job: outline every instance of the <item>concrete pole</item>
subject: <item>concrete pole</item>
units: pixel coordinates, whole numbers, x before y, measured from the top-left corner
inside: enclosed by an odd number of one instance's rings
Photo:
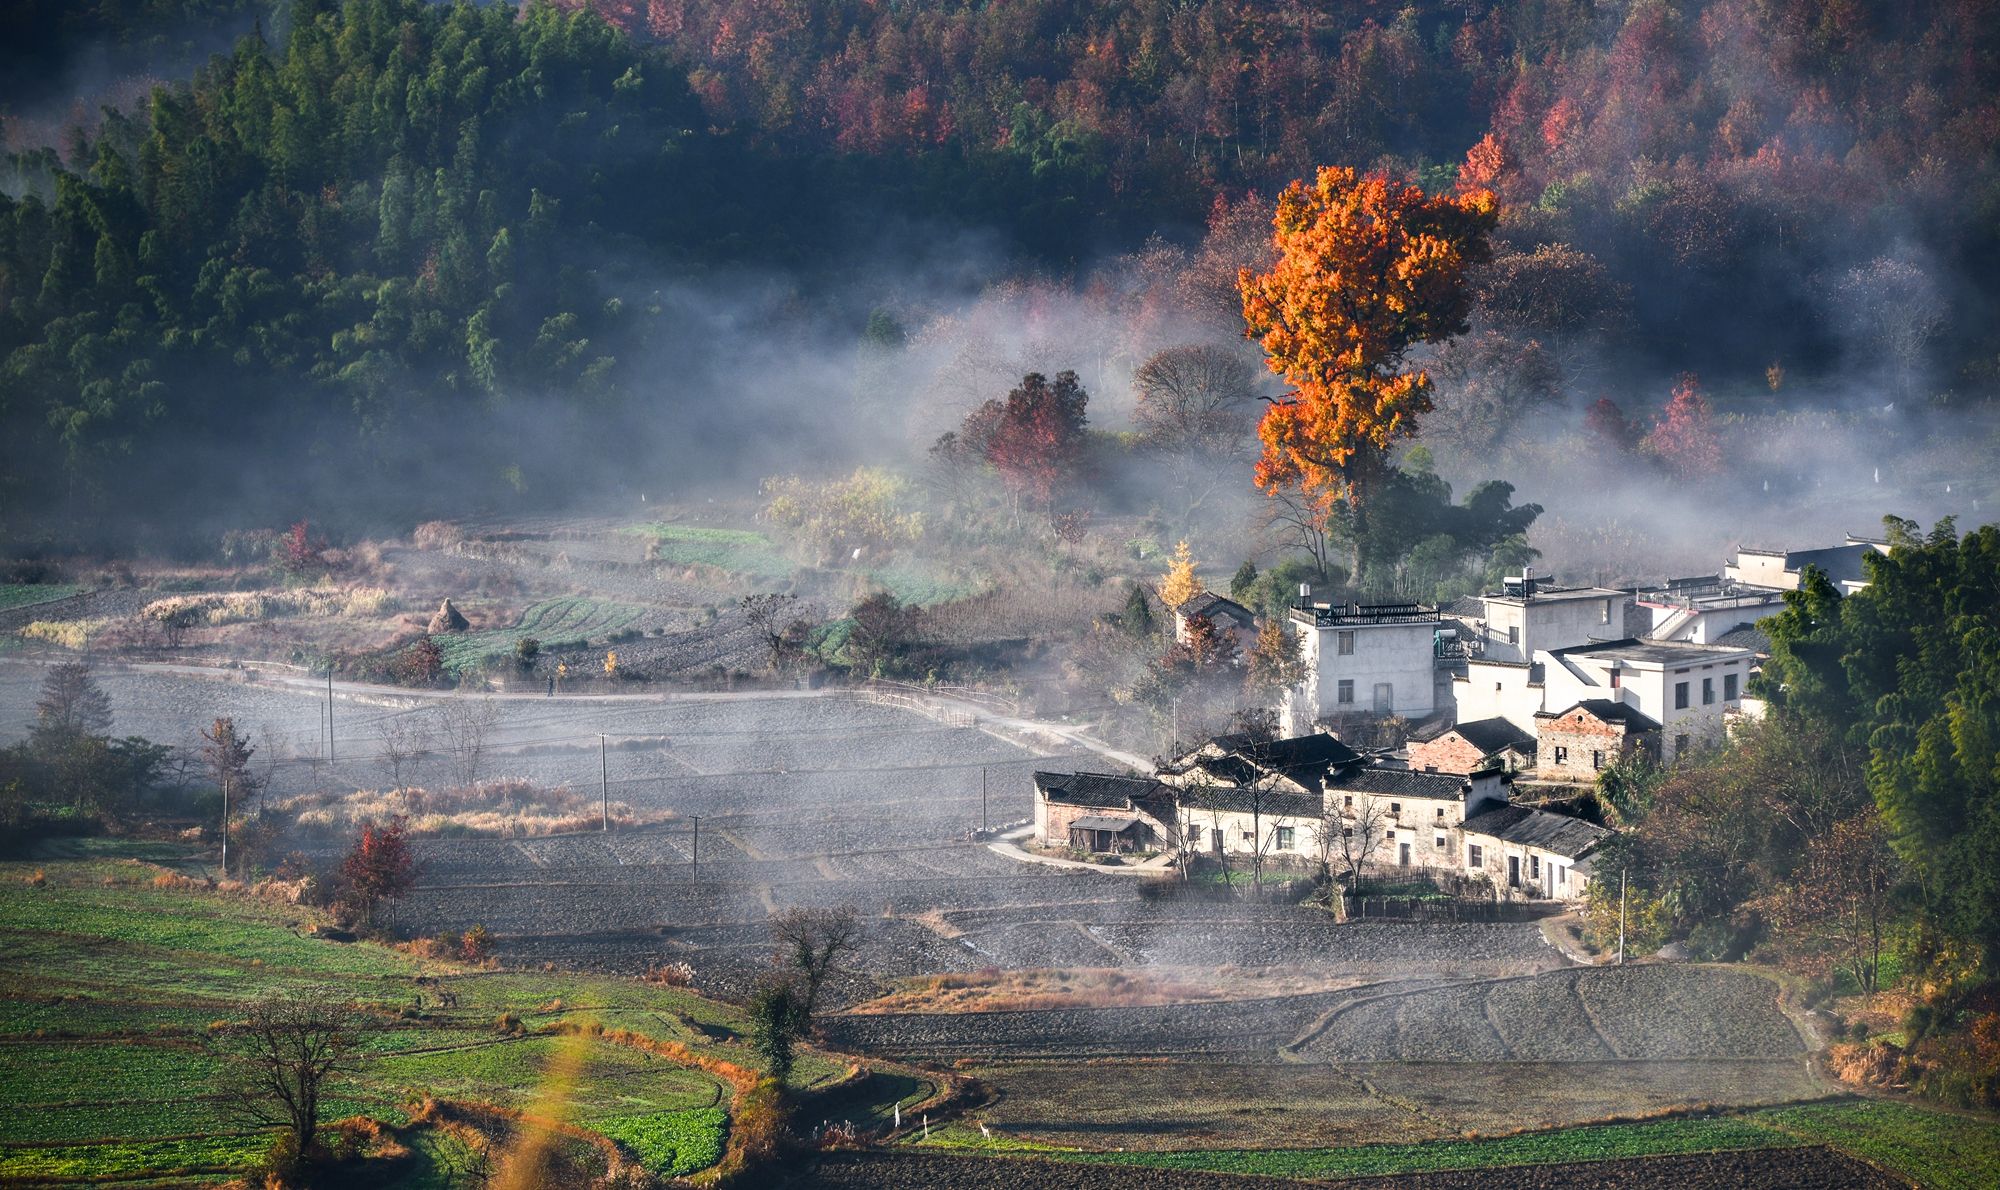
[[[692,815],[693,831],[692,858],[692,883],[699,884],[699,833],[700,815]]]
[[[1618,952],[1617,964],[1623,966],[1625,958],[1626,930],[1626,869],[1621,868],[1621,885]]]
[[[600,782],[602,806],[602,830],[608,834],[608,764],[606,746],[606,737],[604,733],[599,733],[600,743]]]
[[[333,763],[335,756],[334,721],[333,687],[334,675],[334,663],[329,657],[329,665],[327,691],[327,728],[328,756],[329,766]]]

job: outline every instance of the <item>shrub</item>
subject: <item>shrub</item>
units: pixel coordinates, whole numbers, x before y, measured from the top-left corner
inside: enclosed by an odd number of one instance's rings
[[[691,986],[695,977],[695,969],[689,964],[682,961],[675,961],[656,965],[648,969],[642,978],[646,982],[671,987],[680,987]]]
[[[460,957],[465,962],[475,964],[484,963],[492,957],[493,943],[491,932],[481,924],[475,924],[462,935],[458,948]]]
[[[463,534],[460,528],[451,522],[436,520],[422,523],[413,531],[412,541],[416,548],[423,550],[448,550],[463,541]]]

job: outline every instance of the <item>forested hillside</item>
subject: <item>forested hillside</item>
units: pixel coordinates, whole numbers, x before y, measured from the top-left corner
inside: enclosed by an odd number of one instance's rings
[[[1392,170],[1436,190],[1492,188],[1502,214],[1475,335],[1439,364],[1445,393],[1470,417],[1516,418],[1510,393],[1576,392],[1579,352],[1635,372],[1763,377],[1783,402],[1809,381],[1867,402],[1981,399],[2000,376],[2000,5],[1768,0],[1504,5],[1473,0],[1336,6],[1213,0],[948,2],[608,0],[441,6],[409,0],[182,0],[12,8],[7,20],[63,63],[98,46],[185,45],[255,20],[257,30],[193,75],[48,146],[20,149],[0,173],[0,510],[9,534],[73,533],[110,507],[189,515],[276,500],[288,520],[337,495],[349,508],[454,484],[475,497],[527,491],[544,500],[677,467],[689,422],[820,442],[809,422],[852,419],[820,393],[800,392],[791,411],[739,417],[727,362],[776,334],[761,315],[701,323],[721,274],[764,269],[812,343],[858,342],[870,303],[907,302],[916,260],[944,258],[980,283],[1032,271],[1079,276],[1157,233],[1186,244],[1210,227],[1204,258],[1227,284],[1279,187],[1325,163]],[[877,409],[919,408],[929,397],[870,377]],[[22,71],[0,101],[15,116],[48,79]],[[822,299],[829,283],[849,286],[841,309]]]

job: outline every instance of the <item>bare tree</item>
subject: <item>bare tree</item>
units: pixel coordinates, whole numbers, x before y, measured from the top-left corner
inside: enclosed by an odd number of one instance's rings
[[[1894,364],[1899,394],[1910,396],[1913,383],[1925,360],[1927,347],[1943,324],[1948,310],[1946,299],[1931,276],[1917,264],[1884,255],[1841,276],[1831,287],[1848,331]]]
[[[781,669],[785,657],[787,636],[798,602],[797,596],[789,594],[768,593],[746,595],[739,604],[747,622],[765,642],[769,651],[769,666],[775,673]]]
[[[1172,472],[1173,489],[1180,494],[1184,516],[1192,516],[1223,482],[1229,471],[1224,464],[1243,453],[1255,390],[1250,368],[1236,352],[1216,346],[1189,344],[1167,348],[1151,356],[1133,375],[1138,398],[1133,417],[1150,445],[1163,453]]]
[[[1365,793],[1353,795],[1341,795],[1344,799],[1340,808],[1327,810],[1322,830],[1324,838],[1338,850],[1350,889],[1357,887],[1377,847],[1384,841],[1391,819],[1385,804]],[[1354,799],[1350,805],[1346,798]]]
[[[1133,418],[1147,438],[1160,448],[1177,453],[1214,455],[1232,453],[1241,446],[1249,424],[1248,412],[1254,397],[1252,371],[1237,352],[1216,346],[1189,344],[1160,350],[1139,367],[1133,379],[1138,399]]]
[[[1264,507],[1262,525],[1266,539],[1279,547],[1296,549],[1311,557],[1315,569],[1321,576],[1332,577],[1335,569],[1332,561],[1337,545],[1333,522],[1329,513],[1309,498],[1291,489],[1282,489],[1268,494]]]
[[[415,714],[399,714],[382,720],[378,726],[384,759],[390,767],[395,788],[399,791],[405,787],[404,777],[406,772],[414,779],[431,748],[432,734],[428,718]]]
[[[332,1084],[351,1069],[351,1059],[365,1019],[351,1004],[326,988],[311,988],[292,995],[272,995],[251,1005],[246,1021],[220,1031],[209,1044],[222,1061],[220,1100],[226,1113],[246,1124],[284,1126],[287,1164],[297,1164],[312,1158],[322,1105]]]
[[[777,946],[776,964],[797,979],[802,1029],[809,1029],[820,991],[836,959],[853,948],[858,941],[861,930],[857,912],[846,906],[833,909],[792,908],[772,920],[772,933]]]
[[[73,661],[53,665],[46,673],[36,707],[36,720],[30,734],[39,748],[53,742],[58,747],[78,737],[104,734],[112,722],[109,698],[93,678],[87,663]]]
[[[498,721],[498,708],[491,698],[470,698],[458,695],[442,701],[436,708],[436,732],[451,765],[451,777],[459,787],[471,786],[477,781],[481,770],[487,735]]]
[[[201,731],[205,743],[202,751],[203,759],[223,798],[221,869],[225,877],[228,873],[229,841],[232,817],[256,791],[256,780],[248,767],[255,749],[250,746],[247,737],[239,734],[231,717],[214,719],[212,726]]]

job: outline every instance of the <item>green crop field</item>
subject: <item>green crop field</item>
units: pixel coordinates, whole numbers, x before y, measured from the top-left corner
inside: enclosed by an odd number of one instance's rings
[[[1332,1179],[1824,1144],[1899,1174],[1919,1186],[1956,1190],[2000,1185],[2000,1123],[1892,1103],[1850,1100],[1714,1116],[1575,1127],[1478,1140],[1452,1140],[1310,1149],[1223,1149],[1135,1152],[1083,1151],[1002,1136],[988,1138],[964,1125],[933,1129],[929,1141],[912,1141],[918,1146],[970,1153],[1032,1155],[1054,1160],[1295,1178]]]
[[[83,586],[71,584],[24,584],[9,583],[0,585],[0,611],[35,605],[70,597],[85,590]]]
[[[596,1129],[633,1151],[650,1171],[665,1176],[682,1176],[711,1166],[722,1157],[727,1120],[724,1112],[716,1107],[603,1119],[596,1123]]]
[[[370,1026],[358,1046],[353,1073],[334,1089],[326,1118],[366,1115],[393,1126],[408,1123],[407,1106],[427,1096],[509,1108],[533,1107],[620,1140],[649,1167],[678,1176],[719,1160],[727,1127],[728,1087],[704,1071],[594,1035],[593,1026],[623,1028],[744,1065],[755,1064],[737,1037],[745,1025],[735,1010],[687,992],[613,978],[476,970],[425,961],[372,943],[342,944],[307,936],[313,910],[156,881],[162,867],[103,855],[0,865],[0,1077],[0,1180],[208,1178],[248,1168],[267,1150],[271,1138],[231,1116],[216,1089],[223,1058],[213,1049],[213,1024],[239,1018],[247,1002],[276,991],[331,985],[362,1007]],[[459,998],[456,1009],[414,1008],[418,974],[436,977]],[[831,1078],[839,1068],[820,1055],[802,1054],[800,1080]],[[414,1146],[420,1156],[450,1141],[429,1137]],[[509,1013],[527,1032],[502,1031],[497,1022]],[[536,1030],[559,1023],[576,1029],[566,1037]],[[561,1049],[581,1058],[553,1073]]]
[[[768,537],[756,531],[652,522],[628,527],[624,532],[652,538],[652,555],[656,560],[672,564],[706,566],[760,580],[780,580],[788,577],[799,567],[781,553]]]
[[[646,611],[641,607],[584,597],[565,597],[538,602],[526,609],[517,625],[508,628],[434,638],[442,651],[445,667],[454,673],[477,666],[492,659],[512,656],[520,639],[532,637],[549,649],[579,645],[630,628]]]

